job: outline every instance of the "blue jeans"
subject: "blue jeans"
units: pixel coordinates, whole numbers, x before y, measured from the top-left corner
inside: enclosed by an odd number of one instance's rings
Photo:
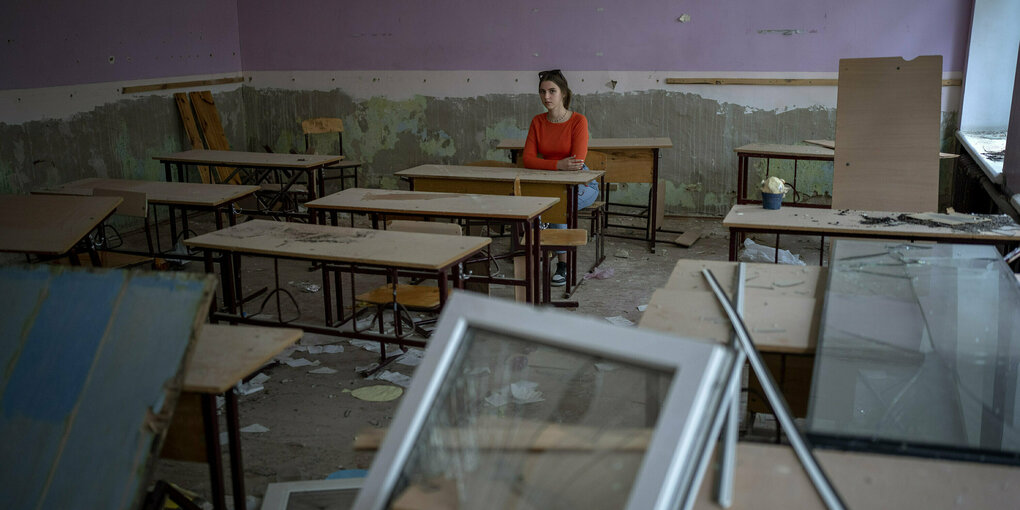
[[[599,188],[598,181],[593,180],[584,185],[578,186],[577,195],[577,210],[579,211],[593,204],[599,198]],[[549,229],[566,229],[568,224],[557,224],[551,223],[547,225]],[[581,170],[590,170],[585,164]],[[559,251],[556,253],[565,253],[565,251]]]

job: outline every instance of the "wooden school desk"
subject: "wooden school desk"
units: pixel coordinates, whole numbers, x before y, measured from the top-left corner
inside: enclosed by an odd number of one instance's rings
[[[207,184],[199,183],[148,181],[123,179],[85,178],[41,191],[45,193],[57,193],[91,195],[94,189],[122,190],[145,193],[148,203],[154,205],[164,205],[170,207],[171,245],[176,237],[176,217],[173,209],[181,208],[182,232],[185,236],[189,230],[187,210],[213,211],[217,230],[223,228],[222,213],[227,215],[229,225],[234,225],[237,217],[231,204],[255,193],[260,187],[251,185]]]
[[[463,219],[476,219],[518,222],[524,233],[526,275],[524,280],[482,277],[477,279],[489,283],[507,283],[526,286],[527,302],[538,302],[538,284],[541,280],[538,268],[540,231],[538,217],[557,204],[560,199],[545,197],[509,196],[352,188],[304,204],[309,210],[324,215],[328,212],[332,214],[332,224],[337,225],[337,212],[372,214],[373,228],[377,228],[377,216],[406,215]],[[320,216],[319,221],[325,224],[325,218]]]
[[[774,234],[778,236],[784,234],[821,236],[823,241],[826,236],[962,243],[971,244],[1002,244],[1020,241],[1020,226],[1010,220],[1010,225],[993,231],[971,232],[944,227],[934,227],[909,223],[864,225],[860,221],[866,217],[872,218],[895,217],[902,213],[895,212],[791,208],[782,208],[778,210],[767,210],[758,205],[734,205],[722,222],[730,231],[729,261],[736,260],[741,234],[756,233]],[[824,248],[820,254],[819,265],[823,261]]]
[[[459,265],[489,245],[492,239],[479,237],[436,235],[258,220],[248,222],[186,240],[184,244],[205,250],[207,271],[212,271],[213,251],[221,253],[220,264],[226,312],[216,312],[213,317],[227,321],[266,325],[280,325],[276,322],[255,319],[237,313],[237,293],[240,288],[239,255],[264,256],[322,263],[322,278],[326,325],[321,326],[303,322],[288,322],[290,326],[299,327],[307,331],[337,336],[394,342],[423,347],[425,342],[398,339],[373,333],[342,330],[338,327],[355,316],[344,319],[342,289],[336,288],[336,309],[340,322],[334,324],[331,306],[332,294],[329,270],[389,275],[395,282],[397,273],[438,279],[440,307],[446,302],[448,274],[452,272],[454,287],[461,288],[463,283]],[[355,304],[355,290],[351,288],[352,310]],[[282,292],[277,280],[274,292]]]
[[[747,263],[746,267],[744,319],[757,349],[769,367],[795,416],[806,416],[812,370],[828,269],[817,266],[800,266],[754,263]],[[731,297],[738,263],[734,262],[683,259],[678,262],[664,287],[654,292],[639,322],[641,327],[688,337],[709,339],[719,343],[729,343],[733,333],[729,321],[701,273],[702,269],[710,269],[723,288]],[[752,393],[747,401],[751,412],[763,412],[769,409],[764,401]],[[755,389],[757,380],[750,385]]]
[[[602,191],[607,198],[607,205],[643,208],[644,212],[633,214],[607,211],[607,215],[638,216],[646,215],[646,227],[634,227],[627,225],[609,225],[622,228],[640,228],[645,230],[645,237],[641,238],[648,241],[650,250],[654,252],[656,237],[661,219],[660,209],[665,205],[659,203],[660,197],[658,181],[659,167],[659,153],[661,149],[673,148],[669,137],[651,137],[647,138],[593,138],[589,140],[588,149],[606,153],[607,160],[605,183],[647,183],[651,186],[647,208],[627,204],[609,203],[609,189]],[[502,139],[496,148],[509,150],[511,161],[516,162],[523,151],[525,139]],[[617,235],[613,237],[628,237]]]
[[[118,197],[101,197],[34,195],[0,195],[0,252],[12,252],[51,257],[70,255],[71,265],[80,265],[78,259],[71,251],[82,242],[82,250],[88,252],[94,265],[98,267],[101,263],[98,254],[90,242],[84,239],[92,230],[101,229],[104,222],[123,201]]]
[[[220,451],[220,438],[216,399],[220,394],[224,397],[232,483],[234,508],[245,508],[244,473],[241,452],[237,395],[231,390],[235,385],[267,363],[275,356],[299,340],[303,333],[300,329],[205,324],[201,328],[191,356],[186,365],[181,398],[163,450],[162,456],[184,460],[204,460],[209,464],[213,503],[216,509],[225,509],[223,469]],[[190,429],[202,427],[202,444],[196,443]]]
[[[918,508],[1012,508],[1020,496],[1020,470],[1015,467],[912,457],[837,451],[815,448],[813,452],[836,490],[850,509]],[[802,509],[821,509],[825,508],[790,446],[740,442],[737,447],[732,510],[793,508]],[[710,466],[701,485],[695,509],[721,509],[715,498],[716,470]]]
[[[601,180],[605,172],[599,171],[552,171],[517,168],[440,165],[423,165],[394,173],[398,176],[410,179],[412,190],[425,191],[501,195],[513,195],[514,182],[519,179],[522,194],[526,196],[539,196],[559,198],[559,202],[542,216],[542,222],[564,224],[571,229],[577,228],[578,213],[577,202],[577,187],[596,179]],[[568,250],[568,277],[573,282],[577,281],[576,253]]]
[[[285,181],[281,178],[280,187],[271,199],[260,203],[260,212],[266,214],[271,213],[278,216],[303,218],[308,219],[308,215],[295,211],[273,211],[273,207],[280,202],[303,175],[307,177],[307,192],[310,199],[314,199],[324,191],[324,168],[342,160],[344,156],[330,155],[285,154],[214,150],[190,150],[172,154],[153,157],[164,165],[165,180],[170,183],[173,179],[172,165],[177,167],[177,182],[188,182],[188,177],[185,171],[185,165],[229,167],[234,169],[232,173],[222,181],[228,182],[236,175],[246,171],[248,184],[258,185],[266,182],[277,172],[286,175]],[[217,172],[210,172],[210,176],[215,176]]]
[[[762,144],[755,143],[741,146],[734,149],[738,159],[737,180],[737,204],[761,204],[758,182],[749,185],[749,159],[754,158],[766,159],[766,176],[770,175],[770,163],[772,159],[793,160],[793,178],[790,182],[796,194],[797,174],[799,161],[834,161],[834,149],[813,145],[796,145]],[[830,204],[809,204],[794,202],[782,204],[789,206],[823,208],[829,208]]]
[[[774,159],[793,160],[793,178],[790,182],[796,194],[797,173],[799,161],[834,161],[835,155],[835,142],[830,140],[804,140],[808,145],[793,145],[756,143],[744,145],[733,150],[738,158],[737,181],[737,204],[761,204],[758,183],[750,183],[749,159],[754,158],[766,159],[765,175],[770,176],[770,162]],[[831,204],[815,204],[792,202],[785,202],[783,206],[822,208],[830,208]],[[953,154],[940,153],[940,159],[946,159],[959,157]]]

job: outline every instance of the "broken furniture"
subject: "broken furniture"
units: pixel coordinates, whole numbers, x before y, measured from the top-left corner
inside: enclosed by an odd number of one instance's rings
[[[588,144],[588,149],[606,153],[607,159],[604,180],[601,184],[602,193],[606,198],[606,215],[645,219],[645,226],[605,223],[609,227],[644,231],[644,237],[635,237],[616,234],[606,234],[616,237],[647,240],[650,252],[654,252],[658,233],[661,229],[664,212],[664,188],[659,187],[659,151],[673,147],[672,141],[667,137],[656,137],[652,138],[590,138]],[[648,184],[650,187],[647,205],[638,205],[623,203],[615,203],[610,200],[610,189],[605,186],[611,184]],[[523,151],[525,139],[502,139],[496,148],[509,150],[511,161],[517,161]],[[638,211],[636,212],[622,212],[620,208]]]
[[[396,337],[341,329],[342,325],[354,319],[355,313],[345,317],[341,273],[385,275],[395,281],[399,275],[437,279],[441,305],[446,303],[450,273],[455,288],[462,288],[461,264],[488,246],[492,240],[487,238],[463,236],[459,237],[261,220],[252,221],[185,240],[185,245],[205,250],[206,271],[212,272],[214,259],[219,259],[221,281],[224,291],[224,310],[212,313],[214,319],[231,322],[273,326],[283,324],[316,333],[417,346],[425,345],[423,341],[403,338],[397,321]],[[280,258],[320,263],[325,321],[325,325],[299,321],[299,316],[285,321],[278,313],[276,321],[255,318],[245,311],[238,297],[240,288],[240,259],[242,255],[274,258],[274,266]],[[279,272],[275,271],[275,282],[262,304],[263,308],[274,296],[279,313],[281,307],[280,296],[289,294],[287,290],[280,287]],[[354,288],[350,286],[351,306],[354,312]],[[337,320],[334,322],[334,296]]]
[[[673,337],[640,329],[615,327],[599,320],[526,306],[469,293],[457,293],[451,298],[369,472],[354,507],[361,510],[385,508],[675,508],[696,495],[696,465],[711,451],[708,421],[717,414],[722,400],[722,383],[734,367],[734,352],[724,346]]]
[[[942,84],[942,55],[919,56],[909,61],[899,57],[840,59],[837,101],[832,197],[833,209],[890,210],[921,212],[938,210],[939,166]]]
[[[473,274],[468,279],[494,284],[507,284],[525,286],[529,302],[538,302],[538,256],[538,246],[534,240],[540,238],[539,216],[545,214],[558,203],[558,199],[549,197],[484,195],[470,194],[352,188],[304,204],[312,214],[318,213],[320,223],[325,223],[325,215],[329,213],[333,225],[338,225],[337,213],[362,213],[371,215],[373,228],[378,228],[379,216],[389,217],[412,216],[430,218],[475,219],[517,223],[524,235],[524,250],[526,257],[527,270],[523,279],[512,279]]]
[[[821,236],[824,249],[825,237],[839,237],[944,242],[976,244],[1004,244],[1020,242],[1020,226],[1007,216],[977,215],[937,215],[933,213],[912,214],[899,212],[789,208],[777,210],[768,210],[752,205],[734,205],[723,220],[723,226],[730,230],[730,247],[729,260],[736,261],[740,238],[745,234],[762,233],[780,235],[784,234]],[[823,249],[819,264],[825,259]]]
[[[1016,367],[1020,361],[1020,286],[995,247],[951,244],[919,245],[839,239],[833,245],[806,430],[814,443],[846,449],[1020,465],[1020,429],[1016,424],[1018,375]]]
[[[120,510],[139,509],[149,484],[156,452],[172,416],[184,376],[182,366],[192,349],[196,329],[208,314],[214,283],[208,276],[191,273],[146,273],[117,270],[92,271],[51,265],[0,268],[0,355],[4,385],[0,392],[0,430],[5,440],[0,452],[0,495],[6,508],[60,508]],[[91,197],[44,197],[66,199]]]
[[[234,225],[236,221],[236,214],[233,207],[235,202],[253,194],[258,190],[258,186],[150,181],[122,179],[88,178],[74,181],[54,187],[39,190],[43,193],[78,195],[92,195],[97,190],[121,191],[143,193],[148,205],[157,206],[167,206],[169,211],[171,239],[169,249],[173,249],[177,241],[177,208],[181,213],[181,234],[186,236],[189,231],[188,210],[213,212],[216,229],[223,229],[223,215],[226,215],[229,225]],[[149,242],[149,250],[146,255],[151,256],[163,253],[157,231],[156,240],[156,250]],[[148,237],[149,224],[146,214],[145,225]],[[182,254],[172,254],[177,258],[187,258]],[[122,252],[127,250],[116,250]]]
[[[0,195],[0,252],[22,253],[51,259],[68,256],[72,265],[80,265],[77,253],[88,253],[94,266],[102,265],[97,250],[102,244],[103,224],[123,201],[120,197],[99,196]]]
[[[604,171],[552,171],[517,168],[440,165],[422,165],[413,168],[396,172],[395,176],[410,179],[412,190],[419,191],[466,193],[490,195],[511,195],[515,193],[514,186],[518,182],[523,196],[559,198],[559,202],[542,215],[541,222],[564,224],[571,229],[578,229],[577,187],[603,177]],[[577,282],[576,256],[568,255],[568,277]]]
[[[310,199],[314,199],[322,194],[324,187],[324,168],[341,160],[343,156],[328,156],[293,154],[262,153],[221,150],[192,150],[154,157],[164,166],[166,183],[175,181],[172,167],[176,167],[176,182],[189,182],[186,166],[211,166],[224,167],[233,169],[231,173],[213,182],[230,182],[234,176],[243,176],[242,182],[252,185],[259,185],[270,180],[278,173],[287,176],[285,182],[275,186],[275,193],[268,198],[259,197],[257,210],[241,210],[242,213],[267,215],[277,218],[293,218],[311,221],[310,215],[298,210],[281,210],[280,205],[286,203],[289,191],[304,177],[308,183],[307,191]]]
[[[277,355],[300,339],[303,332],[299,329],[206,324],[201,327],[191,355],[185,366],[182,392],[160,456],[180,460],[209,463],[213,505],[217,510],[226,509],[224,482],[216,398],[222,394],[224,398],[233,495],[233,508],[246,508],[237,396],[233,388]]]
[[[336,154],[344,157],[343,144],[343,120],[338,118],[311,118],[301,122],[306,154],[318,154],[311,142],[313,137],[326,134],[337,134],[337,145],[338,150]],[[352,180],[354,189],[358,187],[358,170],[363,164],[359,161],[345,159],[324,168],[327,174],[323,176],[324,181],[335,180],[340,180],[340,190],[346,189],[348,180]],[[337,175],[328,175],[328,171],[337,171]]]

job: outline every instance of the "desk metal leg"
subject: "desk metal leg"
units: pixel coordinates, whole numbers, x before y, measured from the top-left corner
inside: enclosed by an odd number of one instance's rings
[[[648,247],[650,252],[654,253],[657,240],[657,233],[658,227],[657,223],[658,199],[658,183],[659,149],[653,149],[652,170],[651,194],[649,202],[650,206],[648,214],[649,216]]]
[[[731,228],[729,236],[729,261],[737,261],[738,240],[741,232],[735,229]]]
[[[218,418],[217,417],[215,395],[202,393],[200,397],[205,435],[206,455],[209,467],[212,496],[212,503],[216,509],[226,509],[222,460],[220,455]]]
[[[534,274],[533,263],[538,260],[534,258],[534,250],[538,233],[536,226],[537,220],[534,222],[525,222],[524,229],[525,271],[525,290],[527,303],[534,303],[535,294],[534,289]]]
[[[226,417],[233,492],[234,509],[246,509],[246,497],[244,483],[244,472],[242,464],[237,395],[231,388],[225,394],[226,406]]]

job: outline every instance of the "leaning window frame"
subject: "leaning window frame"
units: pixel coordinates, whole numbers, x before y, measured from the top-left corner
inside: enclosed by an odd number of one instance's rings
[[[626,509],[672,509],[699,488],[692,485],[700,455],[711,455],[711,448],[706,448],[712,420],[723,400],[727,379],[736,356],[730,347],[712,342],[677,337],[642,329],[617,327],[598,320],[465,293],[455,293],[447,304],[412,383],[403,399],[354,505],[355,510],[382,509],[391,499],[395,485],[420,435],[445,379],[472,328],[508,333],[512,337],[550,346],[599,356],[607,360],[633,364],[673,373],[672,378],[652,435],[628,498]]]

